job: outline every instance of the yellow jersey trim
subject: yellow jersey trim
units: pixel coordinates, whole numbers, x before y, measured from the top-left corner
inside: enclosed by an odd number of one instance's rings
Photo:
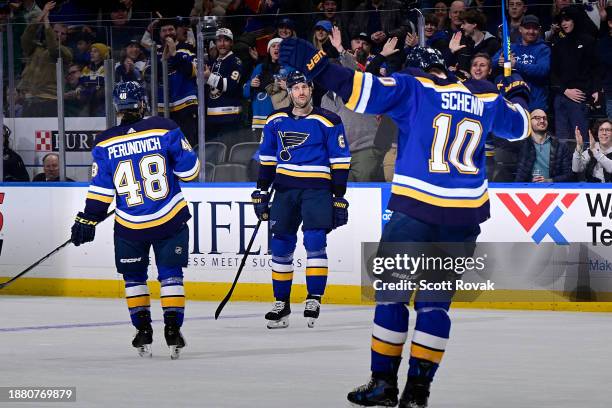
[[[355,110],[361,96],[361,91],[363,83],[364,78],[364,74],[360,72],[355,72],[353,79],[353,87],[352,92],[348,101],[345,106],[351,110]]]
[[[307,118],[312,118],[318,120],[328,127],[332,127],[334,126],[333,123],[326,118],[320,115],[314,114],[310,114],[312,115],[308,115]]]
[[[276,172],[278,175],[278,173],[290,176],[302,178],[322,178],[326,179],[331,180],[331,175],[327,173],[319,172],[298,172],[285,169],[281,168],[277,168]]]
[[[167,222],[173,218],[181,209],[187,206],[187,202],[183,200],[178,202],[176,206],[171,209],[167,214],[155,220],[143,223],[134,223],[123,219],[116,215],[115,217],[115,221],[127,228],[140,230],[155,227],[161,225]]]
[[[473,199],[468,199],[464,198],[458,199],[442,198],[434,196],[406,187],[397,185],[393,185],[391,191],[395,194],[409,197],[428,204],[440,207],[455,208],[478,208],[485,204],[489,199],[488,192],[486,192],[480,197]]]
[[[289,117],[287,113],[281,112],[279,112],[272,115],[271,115],[267,118],[265,123],[267,124],[271,122],[273,120],[277,118],[284,117]]]
[[[148,130],[122,135],[115,136],[111,138],[105,140],[97,144],[97,146],[106,147],[119,141],[126,141],[145,137],[162,136],[166,135],[171,129],[148,129]]]
[[[180,178],[181,181],[185,181],[186,182],[191,181],[198,177],[198,176],[200,172],[200,168],[198,167],[197,171],[191,176],[184,178]]]
[[[110,203],[113,201],[114,197],[101,195],[89,192],[88,192],[86,196],[86,199],[90,199],[100,201],[106,203]]]

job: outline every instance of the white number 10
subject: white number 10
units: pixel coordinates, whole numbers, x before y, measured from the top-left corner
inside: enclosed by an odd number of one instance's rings
[[[430,172],[443,173],[449,173],[449,161],[460,173],[469,174],[478,174],[479,168],[473,163],[473,156],[475,151],[479,144],[482,134],[482,127],[480,122],[466,118],[462,119],[457,125],[455,131],[455,137],[448,153],[448,161],[445,159],[446,149],[449,139],[451,126],[452,116],[447,114],[440,114],[434,118],[433,125],[435,132],[431,150],[431,157],[429,160],[429,168]],[[467,141],[462,160],[459,158],[460,152]]]
[[[143,186],[145,195],[152,200],[160,200],[167,196],[169,189],[166,173],[165,158],[157,153],[140,158],[139,167],[142,183],[136,179],[134,170],[132,160],[126,160],[119,162],[114,175],[114,182],[118,195],[127,195],[126,202],[129,206],[141,205],[144,201],[141,192]]]

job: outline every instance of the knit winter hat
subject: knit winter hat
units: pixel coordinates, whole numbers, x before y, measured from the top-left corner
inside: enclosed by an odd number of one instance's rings
[[[102,43],[95,43],[91,45],[91,47],[97,49],[101,55],[102,59],[108,59],[109,55],[110,52],[109,47]]]

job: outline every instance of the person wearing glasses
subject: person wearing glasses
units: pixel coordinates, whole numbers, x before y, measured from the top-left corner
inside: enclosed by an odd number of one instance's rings
[[[535,109],[530,115],[532,131],[531,137],[523,141],[520,150],[515,182],[567,182],[573,180],[573,175],[571,167],[571,154],[570,150],[566,144],[561,142],[548,131],[548,118],[546,113],[540,109]]]
[[[584,150],[583,137],[578,127],[575,128],[576,149],[573,154],[572,163],[572,170],[577,173],[583,172],[587,182],[608,183],[612,181],[612,121],[609,119],[605,119],[596,123],[594,128],[597,138],[593,137],[593,133],[589,128],[589,147]]]
[[[64,102],[65,116],[70,117],[84,117],[88,116],[88,106],[80,100],[80,91],[77,91],[82,73],[82,66],[79,64],[71,64],[65,77],[66,81],[65,83]]]

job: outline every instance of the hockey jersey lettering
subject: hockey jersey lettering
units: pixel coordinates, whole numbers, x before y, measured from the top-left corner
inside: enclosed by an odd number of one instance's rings
[[[100,216],[106,214],[109,204],[116,200],[115,233],[127,239],[134,240],[160,239],[172,235],[189,219],[190,215],[179,185],[179,180],[188,181],[195,179],[199,172],[200,164],[196,155],[180,130],[173,121],[158,117],[154,117],[124,126],[117,126],[98,135],[93,150],[92,179],[87,195],[85,213]]]
[[[161,150],[161,146],[160,139],[156,137],[143,140],[138,140],[131,142],[120,143],[116,145],[111,146],[110,145],[108,149],[109,159],[143,153],[156,150]]]
[[[389,209],[403,212],[430,223],[452,225],[466,225],[480,223],[489,218],[489,207],[485,169],[485,136],[492,132],[497,136],[509,140],[525,139],[529,134],[529,115],[521,106],[510,103],[497,93],[493,85],[485,82],[472,80],[461,83],[452,78],[441,79],[419,70],[410,69],[396,74],[390,78],[377,78],[368,73],[354,72],[349,86],[345,78],[336,79],[343,85],[330,86],[345,96],[346,107],[360,113],[387,114],[399,125],[398,152]]]
[[[275,185],[293,188],[309,188],[332,189],[337,196],[344,195],[350,164],[350,154],[344,135],[344,128],[339,117],[333,113],[320,108],[314,108],[309,115],[295,118],[290,107],[272,113],[268,118],[264,127],[259,157],[261,167],[258,185],[266,190],[274,180]]]

